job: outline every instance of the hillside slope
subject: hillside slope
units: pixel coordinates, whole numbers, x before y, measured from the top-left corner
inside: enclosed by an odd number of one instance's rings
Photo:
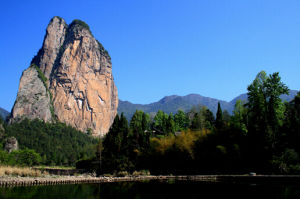
[[[4,121],[6,118],[10,113],[4,109],[0,107],[0,116]]]

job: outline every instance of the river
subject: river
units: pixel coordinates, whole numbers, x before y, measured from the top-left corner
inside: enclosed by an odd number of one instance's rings
[[[237,199],[253,198],[256,199],[260,198],[285,199],[289,199],[300,198],[300,184],[242,184],[220,183],[209,183],[190,181],[170,181],[166,182],[152,181],[146,182],[118,182],[110,183],[66,185],[44,186],[11,187],[5,188],[0,188],[0,198],[11,199],[27,199],[31,198],[36,199],[104,199],[186,199],[207,198],[211,199],[216,198],[220,199],[224,198]]]

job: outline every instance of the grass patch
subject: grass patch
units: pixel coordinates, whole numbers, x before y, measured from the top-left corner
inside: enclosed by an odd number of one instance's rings
[[[70,170],[77,169],[75,167],[61,166],[46,166],[40,165],[42,166],[36,166],[32,168],[41,169],[57,169]]]
[[[2,177],[9,176],[13,176],[30,177],[40,177],[44,175],[50,175],[46,172],[41,172],[40,170],[36,170],[29,167],[22,167],[4,166],[0,166],[0,176]]]

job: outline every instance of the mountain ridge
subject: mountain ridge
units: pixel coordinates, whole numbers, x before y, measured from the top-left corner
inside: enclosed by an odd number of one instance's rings
[[[248,94],[244,93],[234,98],[230,101],[219,100],[219,99],[203,96],[199,94],[192,93],[184,96],[174,95],[166,96],[162,98],[156,102],[154,102],[147,104],[135,104],[128,101],[124,101],[119,99],[119,103],[118,112],[119,114],[123,112],[126,117],[130,119],[136,110],[141,110],[153,116],[159,109],[167,113],[176,113],[180,109],[184,111],[188,111],[194,106],[200,105],[208,107],[214,114],[217,112],[217,108],[218,102],[220,102],[222,110],[227,110],[230,114],[234,110],[234,106],[237,100],[241,99],[243,101],[247,101],[247,95]],[[296,90],[290,90],[290,95],[282,95],[281,98],[284,101],[291,101],[296,95],[298,91]]]
[[[8,117],[6,116],[10,116],[8,115],[11,113],[6,110],[0,107],[0,117],[4,120]]]

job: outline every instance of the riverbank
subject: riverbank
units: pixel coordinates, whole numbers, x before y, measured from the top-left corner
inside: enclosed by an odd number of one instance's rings
[[[176,179],[170,176],[169,177],[163,176],[138,176],[134,177],[130,176],[124,177],[95,177],[87,175],[86,176],[82,175],[84,176],[57,176],[35,177],[0,177],[0,186],[4,187],[9,186],[23,186],[44,185],[48,185],[67,184],[71,184],[92,183],[115,182],[134,181],[156,180],[166,180],[170,177],[174,179]]]
[[[184,176],[137,176],[115,177],[96,177],[85,175],[80,176],[56,176],[34,177],[0,177],[0,187],[17,186],[23,186],[46,185],[71,184],[93,183],[122,182],[138,181],[157,180],[163,181],[176,180],[203,181],[201,182],[216,182],[239,183],[300,183],[300,175],[259,175],[255,176],[245,175],[206,175]]]

